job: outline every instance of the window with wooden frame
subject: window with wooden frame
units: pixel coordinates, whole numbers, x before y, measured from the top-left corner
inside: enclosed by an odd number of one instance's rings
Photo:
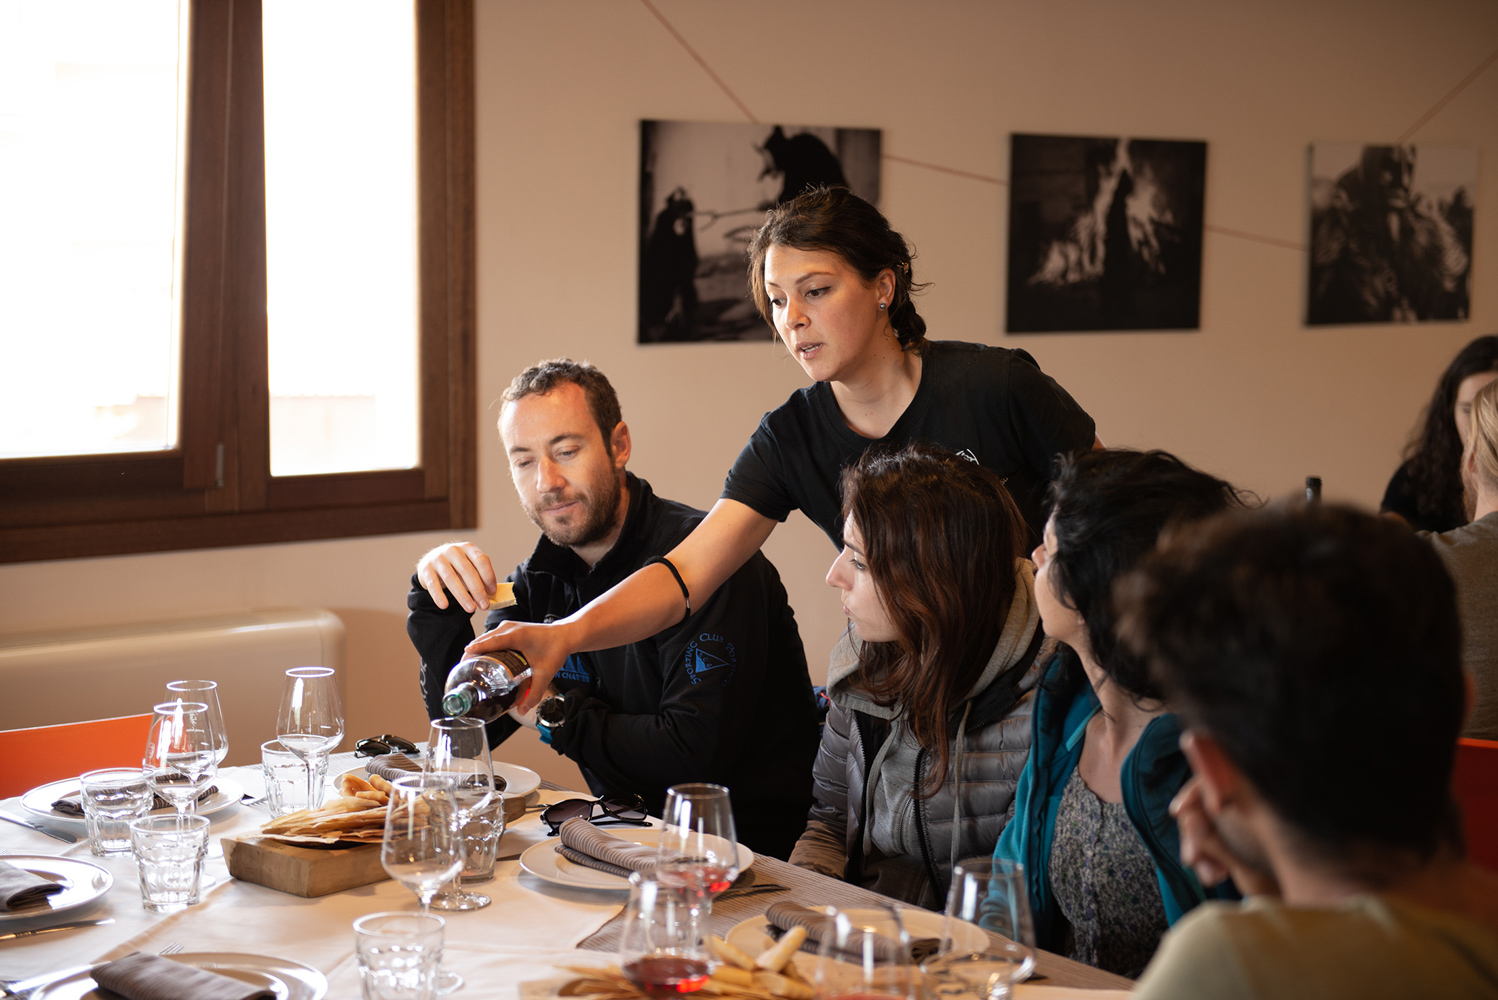
[[[181,178],[179,383],[173,400],[176,434],[172,446],[148,451],[28,456],[0,459],[0,563],[342,537],[472,526],[476,518],[473,62],[472,0],[415,0],[415,67],[416,454],[414,467],[303,475],[273,475],[267,327],[265,104],[261,0],[191,0],[186,40],[184,157]],[[27,370],[21,348],[29,332],[12,328],[0,340],[12,377],[42,383],[69,377],[65,364]]]

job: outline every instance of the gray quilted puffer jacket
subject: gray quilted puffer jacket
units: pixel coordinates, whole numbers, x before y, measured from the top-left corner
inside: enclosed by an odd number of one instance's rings
[[[1034,596],[1033,566],[1026,560],[1016,561],[1016,592],[1001,637],[983,673],[949,722],[950,750],[948,771],[942,787],[928,799],[916,799],[911,792],[925,777],[934,757],[915,742],[898,707],[878,706],[856,684],[857,640],[849,630],[835,647],[830,661],[828,690],[832,705],[814,767],[814,802],[807,827],[790,856],[791,862],[913,904],[937,910],[944,906],[952,865],[960,859],[990,856],[1012,811],[1015,788],[1027,757],[1031,734],[1031,714],[1043,636]]]

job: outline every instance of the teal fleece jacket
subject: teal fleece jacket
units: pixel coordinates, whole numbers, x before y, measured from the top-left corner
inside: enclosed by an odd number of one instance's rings
[[[1016,789],[1014,816],[1002,833],[993,856],[1023,864],[1039,947],[1054,951],[1061,943],[1059,910],[1051,892],[1048,868],[1056,819],[1063,791],[1080,758],[1087,724],[1101,706],[1081,669],[1067,669],[1065,654],[1058,654],[1046,665],[1033,712],[1031,752]],[[1153,860],[1167,919],[1171,925],[1206,898],[1233,899],[1241,898],[1230,880],[1208,890],[1179,859],[1179,832],[1169,812],[1170,801],[1192,775],[1178,742],[1183,727],[1177,715],[1166,713],[1151,721],[1122,765],[1121,782],[1125,811]]]

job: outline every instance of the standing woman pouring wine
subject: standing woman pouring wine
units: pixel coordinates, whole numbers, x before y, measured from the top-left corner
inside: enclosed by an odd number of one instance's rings
[[[814,383],[765,416],[729,472],[722,497],[698,527],[658,565],[647,566],[573,615],[547,625],[506,622],[469,645],[470,652],[517,648],[529,658],[535,679],[521,710],[533,708],[568,654],[637,642],[680,620],[761,547],[777,523],[799,508],[841,547],[839,475],[873,445],[896,449],[918,442],[936,444],[976,461],[1004,478],[1033,538],[1040,536],[1042,501],[1056,455],[1085,451],[1097,444],[1093,419],[1024,352],[955,341],[929,341],[911,295],[922,287],[913,280],[909,247],[876,208],[841,187],[808,192],[771,211],[749,247],[749,279],[758,308]],[[438,560],[423,568],[419,580],[445,608],[444,584],[466,608],[479,590],[492,592],[498,581]]]

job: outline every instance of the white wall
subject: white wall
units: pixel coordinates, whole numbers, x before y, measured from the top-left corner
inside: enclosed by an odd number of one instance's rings
[[[777,0],[738,4],[656,0],[657,5],[761,120],[882,128],[886,153],[1004,179],[1010,131],[1203,139],[1208,142],[1207,223],[1299,243],[1305,239],[1306,147],[1315,140],[1392,141],[1439,101],[1498,45],[1498,6],[1488,2],[1056,2]],[[493,432],[494,401],[515,371],[543,357],[565,354],[599,363],[618,388],[636,443],[632,467],[666,496],[706,506],[759,415],[805,381],[799,368],[771,345],[634,345],[638,119],[743,120],[732,103],[636,0],[478,0],[480,528],[469,534],[505,564],[527,555],[536,534],[517,506]],[[1308,473],[1324,477],[1328,497],[1375,505],[1404,440],[1443,365],[1469,338],[1498,330],[1497,65],[1431,118],[1414,141],[1482,148],[1471,322],[1392,327],[1303,328],[1304,253],[1208,233],[1200,333],[1003,335],[1007,188],[885,160],[884,207],[894,224],[918,245],[917,278],[936,283],[921,303],[933,336],[1025,347],[1093,414],[1107,443],[1164,447],[1267,496],[1295,491]],[[0,631],[19,631],[75,622],[162,618],[248,606],[301,604],[335,609],[348,623],[351,731],[417,733],[422,723],[402,621],[406,580],[413,559],[445,536],[415,535],[0,567]],[[797,609],[815,673],[841,623],[823,574],[834,553],[828,541],[797,514],[768,544]],[[567,780],[570,772],[532,742],[504,753]]]

